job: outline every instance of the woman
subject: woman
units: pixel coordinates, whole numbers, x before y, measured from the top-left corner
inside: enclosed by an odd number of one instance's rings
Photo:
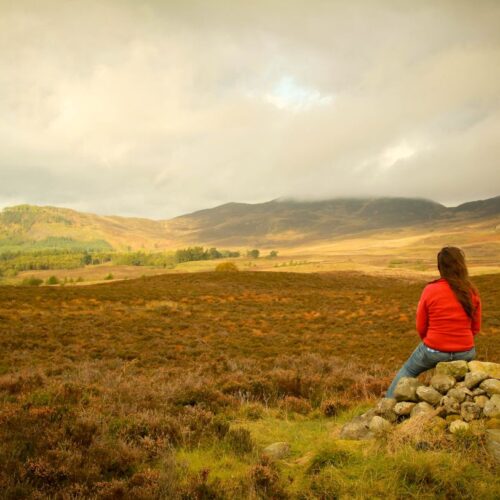
[[[438,253],[437,263],[441,278],[430,283],[424,288],[417,308],[416,327],[422,341],[417,347],[395,377],[386,393],[386,397],[392,398],[396,386],[401,377],[415,377],[424,371],[434,367],[440,361],[464,360],[469,361],[475,358],[474,336],[480,331],[481,323],[481,302],[475,286],[470,282],[463,252],[457,247],[445,247]]]

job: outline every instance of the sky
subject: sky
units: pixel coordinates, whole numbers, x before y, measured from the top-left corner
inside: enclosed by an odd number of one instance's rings
[[[22,203],[63,206],[94,213],[166,218],[233,201],[255,203],[282,197],[317,199],[338,197],[397,196],[429,198],[449,206],[500,195],[500,1],[494,0],[461,1],[349,0],[157,1],[147,0],[0,0],[0,208]]]

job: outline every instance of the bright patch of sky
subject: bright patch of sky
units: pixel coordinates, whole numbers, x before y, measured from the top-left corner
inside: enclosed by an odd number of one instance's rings
[[[272,91],[265,96],[266,100],[278,108],[295,112],[305,111],[313,107],[327,105],[333,102],[333,95],[323,95],[316,89],[299,84],[292,76],[283,76],[273,87]]]
[[[384,151],[380,157],[379,162],[382,169],[388,169],[394,166],[398,161],[405,160],[413,156],[417,151],[417,149],[411,146],[407,142],[402,142],[394,146],[388,148]]]

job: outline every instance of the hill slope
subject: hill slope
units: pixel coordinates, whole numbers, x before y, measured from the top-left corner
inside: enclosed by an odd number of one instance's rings
[[[491,222],[494,227],[500,223],[500,197],[466,203],[457,207],[449,208],[429,200],[406,198],[344,198],[316,201],[301,201],[290,199],[279,199],[257,204],[229,203],[213,208],[198,211],[168,220],[155,220],[114,216],[100,216],[63,208],[22,205],[6,208],[0,214],[0,246],[4,248],[39,247],[72,247],[128,249],[158,249],[174,248],[189,244],[197,244],[223,246],[256,246],[261,247],[302,245],[306,243],[332,240],[379,230],[394,230],[412,227],[434,228],[439,227],[459,227],[470,223],[475,224],[483,220]]]

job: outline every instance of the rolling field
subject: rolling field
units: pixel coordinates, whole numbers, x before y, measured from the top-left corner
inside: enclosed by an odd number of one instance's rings
[[[494,498],[500,490],[493,466],[479,444],[470,440],[457,447],[449,443],[425,453],[406,446],[391,454],[386,449],[368,454],[367,447],[334,439],[341,423],[380,397],[400,365],[419,341],[414,328],[414,312],[425,280],[370,276],[354,272],[318,273],[260,273],[178,273],[85,286],[65,287],[0,287],[0,488],[6,498],[337,498],[453,497],[460,491],[464,499],[482,491],[482,498]],[[498,274],[474,278],[483,299],[484,326],[476,341],[478,359],[500,362],[500,279]],[[291,442],[291,457],[285,461],[268,462],[259,455],[263,447],[275,441]]]

